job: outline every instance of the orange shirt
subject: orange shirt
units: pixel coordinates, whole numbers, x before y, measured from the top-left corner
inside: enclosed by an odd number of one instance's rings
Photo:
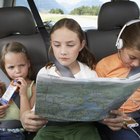
[[[99,77],[107,77],[111,78],[115,77],[122,78],[128,77],[126,76],[129,74],[130,70],[130,68],[125,67],[122,62],[119,58],[117,53],[115,54],[114,54],[102,59],[102,60],[97,63],[96,67],[96,71]],[[134,92],[128,99],[120,108],[120,110],[126,113],[135,111],[140,109],[140,89],[136,89],[138,90]]]

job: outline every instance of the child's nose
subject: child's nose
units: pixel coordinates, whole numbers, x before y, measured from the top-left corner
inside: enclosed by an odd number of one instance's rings
[[[136,67],[140,66],[140,61],[133,61],[131,65],[132,67]]]
[[[67,55],[67,53],[63,51],[62,50],[60,54],[64,56],[65,55]]]
[[[16,73],[19,73],[20,72],[20,68],[16,67],[15,70]]]
[[[67,51],[65,48],[62,48],[60,52],[61,55],[67,55],[68,52]]]

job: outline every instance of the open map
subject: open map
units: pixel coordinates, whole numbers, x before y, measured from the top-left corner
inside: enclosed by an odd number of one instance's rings
[[[99,78],[92,80],[78,80],[73,78],[57,77],[52,76],[48,75],[43,75],[39,74],[37,78],[37,94],[36,107],[35,111],[37,115],[43,116],[47,118],[52,121],[97,121],[102,119],[106,117],[108,114],[110,110],[119,108],[124,102],[140,85],[140,79],[135,77],[134,78],[126,79],[121,79],[103,78]]]

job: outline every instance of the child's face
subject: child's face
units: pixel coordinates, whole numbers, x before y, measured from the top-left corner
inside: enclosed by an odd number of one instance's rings
[[[30,63],[27,59],[27,58],[24,53],[16,53],[10,52],[6,54],[5,57],[5,69],[7,73],[11,79],[15,79],[19,77],[23,77],[25,79],[27,78],[29,67],[30,67]]]
[[[136,67],[140,66],[140,51],[136,49],[130,48],[125,48],[121,50],[120,51],[120,55],[122,62],[128,67],[132,67],[130,68],[135,67]]]
[[[81,51],[85,44],[84,40],[82,43],[81,43],[79,39],[77,34],[74,32],[64,27],[63,27],[59,29],[58,29],[52,33],[51,38],[51,47],[52,47],[55,58],[63,65],[68,67],[72,67],[76,63],[78,62],[76,61],[80,51]]]

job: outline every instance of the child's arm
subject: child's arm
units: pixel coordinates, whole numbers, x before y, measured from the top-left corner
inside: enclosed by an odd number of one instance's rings
[[[30,110],[31,108],[29,100],[27,94],[28,85],[26,81],[25,82],[24,78],[20,77],[19,78],[15,80],[17,80],[16,86],[20,87],[19,88],[20,102],[20,115],[21,117],[22,113],[26,111],[26,110]]]
[[[30,104],[31,110],[35,104],[36,96],[36,88],[35,84],[33,84],[32,89],[32,95],[30,100]]]

